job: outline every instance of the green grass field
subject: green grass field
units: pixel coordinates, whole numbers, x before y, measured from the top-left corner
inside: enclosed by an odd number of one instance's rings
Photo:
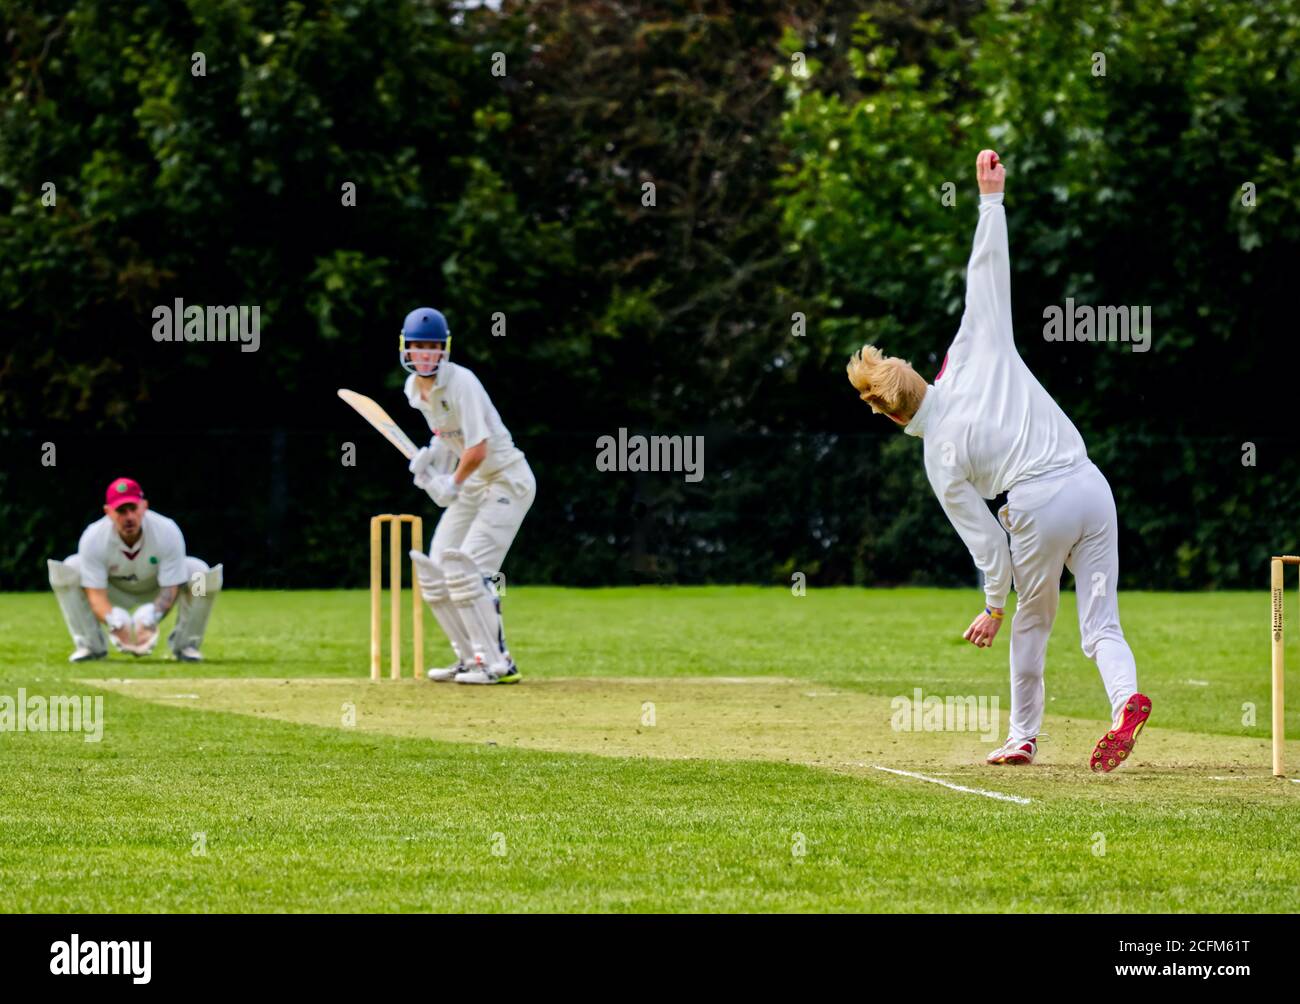
[[[997,695],[999,740],[1006,730],[1008,629],[991,650],[975,650],[959,637],[981,602],[976,591],[894,591],[709,588],[575,590],[512,586],[505,602],[512,649],[526,677],[522,686],[496,688],[368,680],[368,603],[363,592],[229,593],[220,597],[201,666],[117,655],[77,667],[51,594],[0,595],[0,695],[104,695],[104,735],[97,744],[71,733],[0,733],[0,911],[69,911],[1293,911],[1300,870],[1293,839],[1300,820],[1300,784],[1270,778],[1268,593],[1124,594],[1120,610],[1155,712],[1130,762],[1110,776],[1091,775],[1086,760],[1108,716],[1099,676],[1079,650],[1073,598],[1066,595],[1048,657],[1048,740],[1032,768],[987,768],[982,756],[995,745],[973,732],[891,730],[893,696]],[[445,646],[426,615],[430,662],[441,661]],[[892,768],[1018,801],[943,786],[880,769]],[[1289,762],[1300,770],[1300,742],[1289,743]],[[1245,704],[1255,705],[1256,724],[1243,725]],[[1287,681],[1300,709],[1300,679]]]

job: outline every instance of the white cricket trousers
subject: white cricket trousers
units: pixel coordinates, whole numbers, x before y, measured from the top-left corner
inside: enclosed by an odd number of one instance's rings
[[[1009,738],[1018,741],[1039,736],[1044,710],[1044,665],[1047,643],[1058,609],[1063,565],[1075,575],[1082,651],[1097,665],[1109,699],[1113,719],[1137,688],[1135,659],[1120,627],[1117,593],[1118,571],[1117,515],[1111,488],[1101,471],[1090,460],[1062,475],[1040,479],[1012,488],[999,516],[1010,535],[1010,548],[1017,601],[1010,632],[1011,705]]]
[[[534,499],[536,488],[535,478],[526,460],[521,458],[507,468],[495,474],[490,481],[461,492],[439,519],[429,550],[429,556],[435,564],[441,564],[443,551],[454,548],[468,555],[484,576],[493,576],[500,571],[507,553]]]
[[[223,586],[223,565],[211,568],[201,559],[187,555],[184,560],[189,582],[179,587],[175,628],[167,638],[174,654],[189,646],[197,648],[202,645],[214,603]],[[74,645],[102,654],[107,653],[107,641],[80,582],[80,556],[74,553],[61,562],[52,559],[48,562],[51,586],[56,594]],[[156,597],[159,587],[154,583],[137,593],[123,585],[109,581],[106,596],[113,606],[132,610]],[[195,593],[194,585],[197,576],[205,582],[202,592]]]

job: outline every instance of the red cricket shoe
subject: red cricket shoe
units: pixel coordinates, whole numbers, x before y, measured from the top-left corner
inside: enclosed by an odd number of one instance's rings
[[[1001,747],[988,755],[986,762],[991,765],[1027,765],[1032,763],[1035,756],[1039,737],[1018,741],[1010,739]]]
[[[1126,760],[1129,756],[1141,731],[1151,712],[1151,700],[1140,693],[1131,696],[1126,702],[1117,723],[1099,740],[1091,756],[1090,767],[1095,772],[1110,772]]]

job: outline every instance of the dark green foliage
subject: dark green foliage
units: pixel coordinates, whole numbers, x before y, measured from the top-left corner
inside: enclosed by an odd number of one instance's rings
[[[226,561],[232,583],[311,586],[361,581],[364,520],[373,512],[425,508],[391,450],[333,397],[341,384],[375,395],[412,432],[419,426],[400,398],[394,335],[406,310],[425,302],[448,312],[458,360],[478,371],[538,474],[539,497],[506,571],[531,582],[755,581],[971,583],[970,562],[924,483],[918,446],[859,404],[842,374],[847,352],[872,340],[933,378],[959,319],[975,202],[974,152],[992,144],[1007,160],[1017,342],[1028,363],[1076,422],[1115,489],[1123,525],[1125,585],[1196,588],[1259,583],[1266,553],[1295,548],[1300,476],[1285,350],[1294,335],[1292,279],[1300,243],[1300,18],[1295,1],[1015,5],[879,2],[842,5],[543,2],[461,13],[442,2],[132,4],[83,0],[33,7],[6,1],[0,7],[9,56],[0,114],[0,518],[20,542],[0,558],[0,589],[41,586],[43,558],[70,551],[109,477],[131,470],[188,532],[194,552]],[[1152,350],[1044,342],[1041,311],[1070,297],[1091,304],[1150,304],[1156,331]],[[706,436],[706,480],[596,472],[595,440],[618,431]],[[179,297],[192,304],[260,304],[262,348],[155,343],[150,311]],[[339,464],[345,442],[361,446],[357,468]],[[43,443],[57,445],[58,467],[41,466]],[[1241,465],[1246,442],[1258,444],[1257,466]],[[1240,204],[1244,183],[1257,185],[1257,206]],[[57,185],[57,206],[41,205],[44,183]],[[1106,77],[1091,74],[1095,51],[1107,55]],[[356,184],[356,208],[341,205],[344,184]],[[205,54],[206,76],[191,75],[193,53]],[[958,204],[939,202],[949,180]]]

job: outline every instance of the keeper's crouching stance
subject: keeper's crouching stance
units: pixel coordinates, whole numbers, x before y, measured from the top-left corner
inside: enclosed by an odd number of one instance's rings
[[[174,521],[151,510],[138,483],[129,478],[115,479],[107,489],[103,518],[89,525],[81,536],[77,553],[61,561],[52,559],[48,561],[49,580],[76,648],[68,660],[75,663],[102,658],[108,653],[101,622],[109,629],[108,639],[118,651],[141,657],[152,653],[157,643],[161,623],[174,604],[178,609],[176,626],[169,636],[170,653],[182,661],[201,662],[200,649],[215,599],[222,586],[222,565],[211,568],[202,560],[186,555],[183,535]]]
[[[1063,565],[1074,572],[1083,652],[1097,664],[1111,705],[1113,725],[1097,743],[1090,761],[1091,769],[1108,772],[1127,759],[1152,707],[1149,699],[1137,691],[1136,662],[1120,627],[1117,599],[1118,561],[1116,507],[1106,478],[1088,458],[1081,435],[1024,364],[1015,347],[1012,327],[1008,243],[1003,201],[1005,170],[994,151],[984,150],[976,160],[982,202],[968,270],[965,316],[932,387],[902,359],[884,357],[876,347],[866,345],[848,364],[849,379],[874,412],[887,414],[910,435],[923,437],[927,477],[945,511],[984,575],[987,605],[963,636],[978,647],[990,646],[1001,622],[1003,606],[1013,578],[1018,602],[1012,624],[1010,734],[1007,743],[987,757],[991,764],[1029,764],[1035,758],[1044,709],[1044,662],[1047,643],[1057,611]],[[1007,490],[1008,501],[996,520],[983,502]]]
[[[450,362],[450,334],[443,314],[431,308],[418,308],[406,317],[401,334],[400,362],[411,375],[404,386],[409,404],[423,414],[435,437],[410,463],[416,484],[445,510],[436,527],[428,556],[411,551],[422,594],[457,656],[454,664],[427,672],[430,681],[472,684],[516,683],[522,678],[507,648],[495,580],[535,494],[535,478],[479,380],[468,369]]]

